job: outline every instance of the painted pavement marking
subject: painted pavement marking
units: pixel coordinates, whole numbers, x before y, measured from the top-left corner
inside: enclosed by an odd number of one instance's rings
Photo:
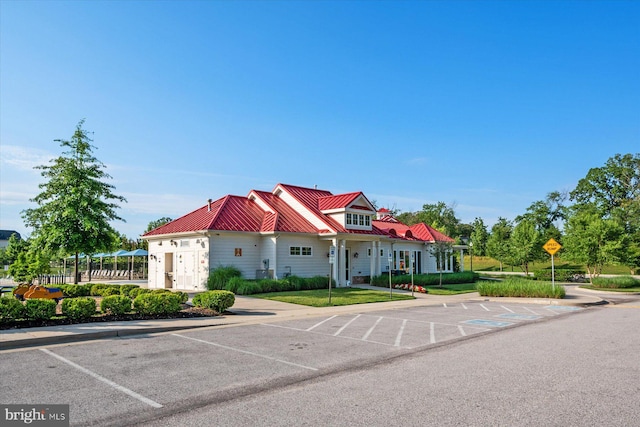
[[[334,315],[312,326],[307,329],[306,330],[306,331],[310,331],[328,321],[333,319],[334,318],[338,316],[336,315]]]
[[[544,308],[554,311],[577,311],[582,310],[582,308],[573,306],[572,306],[552,305],[550,306],[545,306]]]
[[[527,307],[522,307],[526,310],[530,312],[535,315],[539,315],[538,313],[533,310],[531,310],[531,309]]]
[[[41,351],[65,363],[90,376],[112,387],[117,390],[122,392],[146,404],[155,408],[162,408],[163,405],[145,397],[131,390],[97,374],[49,350],[45,348],[40,348]]]
[[[430,343],[433,344],[436,342],[435,337],[435,326],[434,322],[430,322]]]
[[[407,319],[404,319],[396,337],[394,344],[395,347],[399,347],[405,327],[407,323]]]
[[[495,316],[497,317],[518,320],[535,320],[540,318],[543,316],[526,314],[509,313],[505,313],[503,314]]]
[[[469,320],[462,322],[466,324],[477,325],[479,325],[493,327],[504,327],[509,326],[515,324],[511,322],[504,322],[491,320],[481,319],[471,319],[473,320]]]
[[[505,310],[511,313],[515,313],[514,311],[506,307],[501,305],[500,307],[501,307]]]
[[[264,355],[249,351],[231,347],[200,339],[194,338],[179,334],[171,334],[171,335],[198,342],[217,347],[232,351],[238,352],[249,355],[262,358],[297,367],[310,370],[316,371],[319,369],[295,363],[290,362],[280,359],[269,356]]]
[[[478,304],[486,311],[491,311],[491,310],[487,308],[487,307],[482,304]]]
[[[466,336],[466,333],[461,325],[458,325],[458,330],[459,328],[460,333],[462,336]]]
[[[382,321],[383,317],[378,317],[378,318],[376,321],[366,333],[365,333],[361,339],[363,340],[367,340],[368,338],[380,322]]]
[[[359,314],[350,320],[345,324],[337,331],[332,335],[337,336],[342,332],[353,322],[361,316],[361,314]]]
[[[461,306],[464,307],[462,308],[466,310],[469,308],[463,303],[461,303]]]

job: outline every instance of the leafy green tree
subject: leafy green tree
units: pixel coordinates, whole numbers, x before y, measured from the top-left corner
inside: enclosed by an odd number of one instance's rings
[[[487,246],[489,235],[487,228],[483,222],[482,218],[476,217],[472,224],[473,230],[470,236],[470,239],[473,244],[473,251],[475,255],[481,256],[485,256],[487,253]]]
[[[169,217],[162,217],[158,219],[150,222],[149,223],[144,233],[146,233],[157,228],[170,222],[174,220],[173,219]]]
[[[51,257],[45,252],[40,250],[37,246],[30,244],[31,241],[25,243],[24,250],[19,252],[16,258],[9,267],[8,275],[12,276],[14,281],[21,283],[31,283],[38,275],[50,273],[50,265]]]
[[[565,230],[563,253],[563,258],[586,266],[591,281],[601,273],[604,264],[618,262],[624,252],[625,242],[624,229],[618,222],[612,219],[604,219],[593,205],[575,206],[575,211],[569,218]]]
[[[8,265],[12,264],[18,257],[20,253],[27,251],[28,247],[27,241],[22,239],[18,238],[16,234],[12,234],[9,239],[8,244],[6,248],[5,254],[6,260]]]
[[[436,264],[437,270],[440,274],[439,283],[439,287],[442,287],[442,276],[445,264],[447,259],[451,256],[452,252],[452,244],[448,242],[441,241],[437,241],[428,246],[431,253],[436,259]]]
[[[582,212],[585,206],[592,205],[600,219],[615,221],[624,231],[620,238],[625,240],[618,242],[622,247],[622,252],[618,258],[621,263],[629,267],[632,273],[640,268],[640,154],[617,154],[609,159],[604,166],[590,169],[585,178],[581,179],[575,189],[570,193],[571,199],[575,201],[578,208],[575,212]],[[594,212],[589,209],[592,218]]]
[[[500,271],[503,271],[503,263],[506,263],[509,258],[510,249],[509,244],[510,237],[513,230],[513,225],[506,219],[502,217],[499,217],[497,222],[492,226],[490,234],[488,238],[486,247],[487,255],[499,261],[500,263]]]
[[[71,140],[55,140],[68,150],[48,165],[37,166],[46,181],[39,186],[42,191],[31,201],[37,203],[38,207],[22,212],[26,225],[33,228],[34,243],[47,252],[58,252],[75,255],[75,272],[74,283],[78,283],[79,277],[79,253],[92,254],[99,252],[108,252],[116,247],[119,235],[108,222],[116,220],[124,220],[116,214],[117,202],[127,202],[124,198],[113,193],[114,186],[103,181],[111,178],[104,170],[105,166],[93,156],[91,140],[83,127],[84,119],[77,126]]]
[[[425,204],[421,211],[410,213],[403,213],[398,215],[397,219],[402,222],[408,225],[413,225],[421,222],[430,225],[450,237],[455,238],[460,235],[459,231],[460,221],[456,216],[455,211],[455,205],[449,206],[443,202],[439,202],[435,204]]]
[[[516,264],[520,265],[526,274],[528,275],[530,263],[541,258],[542,254],[541,234],[537,231],[533,222],[529,220],[524,219],[515,226],[511,234],[509,242],[510,251],[509,252],[509,258]]]

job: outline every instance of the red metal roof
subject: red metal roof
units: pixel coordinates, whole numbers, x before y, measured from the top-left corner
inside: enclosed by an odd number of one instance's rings
[[[351,234],[385,236],[409,240],[438,241],[454,242],[451,238],[425,224],[417,224],[411,227],[401,223],[388,214],[379,220],[372,220],[372,230],[358,230],[346,229],[339,223],[328,215],[324,215],[321,211],[346,207],[360,196],[367,198],[360,192],[349,193],[335,196],[327,191],[282,184],[278,184],[272,192],[252,190],[247,197],[229,195],[207,204],[169,223],[148,232],[143,236],[156,236],[169,234],[211,230],[249,232],[284,232],[322,234],[334,232]],[[315,226],[279,196],[278,189],[285,191],[297,200],[314,215],[318,217],[328,227],[320,228]],[[355,205],[351,207],[362,209],[367,207]]]
[[[344,208],[346,207],[362,194],[361,192],[353,192],[339,195],[331,196],[326,196],[318,198],[318,209],[321,211]]]

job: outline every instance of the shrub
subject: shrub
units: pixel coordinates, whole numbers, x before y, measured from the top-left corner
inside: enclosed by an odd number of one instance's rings
[[[592,279],[592,283],[595,287],[602,288],[619,289],[640,287],[640,281],[630,276],[619,276],[615,277],[598,277]]]
[[[63,285],[59,287],[62,289],[64,295],[69,298],[73,298],[89,296],[91,293],[91,289],[93,285],[89,284],[78,285],[74,284],[67,285]]]
[[[102,299],[100,306],[101,312],[114,315],[122,315],[132,310],[132,299],[124,295],[111,295],[113,296],[108,296]]]
[[[161,288],[157,289],[153,289],[149,291],[151,291],[151,293],[158,294],[169,293],[173,292],[169,289]]]
[[[150,293],[151,291],[150,289],[142,288],[134,288],[136,289],[132,289],[129,293],[129,297],[132,299],[134,299],[141,294]]]
[[[563,269],[557,268],[553,270],[554,280],[560,282],[575,282],[584,281],[585,276],[585,272],[583,270],[569,269]],[[552,269],[534,270],[534,277],[539,280],[552,281]]]
[[[210,290],[225,290],[228,282],[231,278],[236,277],[241,277],[241,271],[237,268],[233,266],[221,266],[216,268],[211,271],[207,281],[207,288]]]
[[[130,297],[130,292],[134,289],[140,288],[139,287],[139,285],[131,284],[123,284],[125,285],[120,285],[120,294],[126,296]]]
[[[102,290],[110,286],[110,285],[102,283],[98,283],[100,284],[95,284],[91,286],[90,295],[93,296],[102,296]]]
[[[232,307],[235,302],[235,295],[231,292],[224,290],[213,290],[194,295],[193,302],[196,306],[214,310],[219,313],[222,313],[229,308]]]
[[[114,285],[116,286],[112,286],[105,288],[101,289],[101,291],[100,295],[104,297],[117,295],[121,295],[121,292],[119,288],[119,285]]]
[[[0,323],[4,322],[8,322],[24,317],[25,309],[24,304],[16,298],[10,297],[0,297]]]
[[[55,316],[57,303],[53,300],[47,299],[28,299],[25,304],[25,317],[29,319],[36,320],[47,320]]]
[[[137,296],[133,303],[134,310],[143,315],[164,315],[178,313],[181,309],[181,297],[172,293],[144,293]]]
[[[476,281],[479,277],[478,273],[468,271],[463,272],[451,273],[442,273],[442,284],[451,284],[472,283]],[[425,287],[436,286],[440,285],[440,273],[432,273],[428,274],[422,274],[414,275],[414,284]],[[382,275],[373,277],[370,282],[374,286],[389,287],[389,277],[388,273],[383,273]],[[396,275],[391,278],[392,284],[402,284],[411,283],[411,275]]]
[[[185,304],[188,301],[189,297],[188,293],[180,291],[178,291],[174,293],[174,294],[180,297],[180,302],[181,304]]]
[[[481,296],[502,297],[548,298],[564,298],[566,292],[563,286],[554,286],[549,282],[533,282],[524,278],[516,277],[508,278],[503,281],[486,281],[477,283],[477,290]]]
[[[64,299],[62,303],[62,314],[72,319],[77,320],[86,319],[96,314],[96,300],[89,297],[80,297],[78,298],[74,298]]]
[[[238,287],[236,294],[241,295],[250,295],[258,293],[261,293],[261,289],[262,289],[259,283],[254,281],[243,281]]]

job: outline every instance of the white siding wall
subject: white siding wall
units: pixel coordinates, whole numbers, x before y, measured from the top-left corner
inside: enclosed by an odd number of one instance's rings
[[[277,243],[277,255],[278,259],[277,272],[277,277],[282,278],[287,266],[291,266],[291,274],[302,277],[325,276],[329,275],[329,259],[327,256],[330,244],[328,241],[320,240],[315,237],[310,237],[287,235],[281,235]],[[312,247],[312,256],[290,256],[290,246]]]
[[[210,240],[209,261],[209,268],[214,269],[221,266],[233,265],[241,271],[244,278],[250,279],[254,279],[256,274],[256,270],[262,269],[261,244],[261,240],[260,236],[256,235],[229,233],[212,236]],[[243,250],[241,256],[236,256],[235,252],[236,248]]]

